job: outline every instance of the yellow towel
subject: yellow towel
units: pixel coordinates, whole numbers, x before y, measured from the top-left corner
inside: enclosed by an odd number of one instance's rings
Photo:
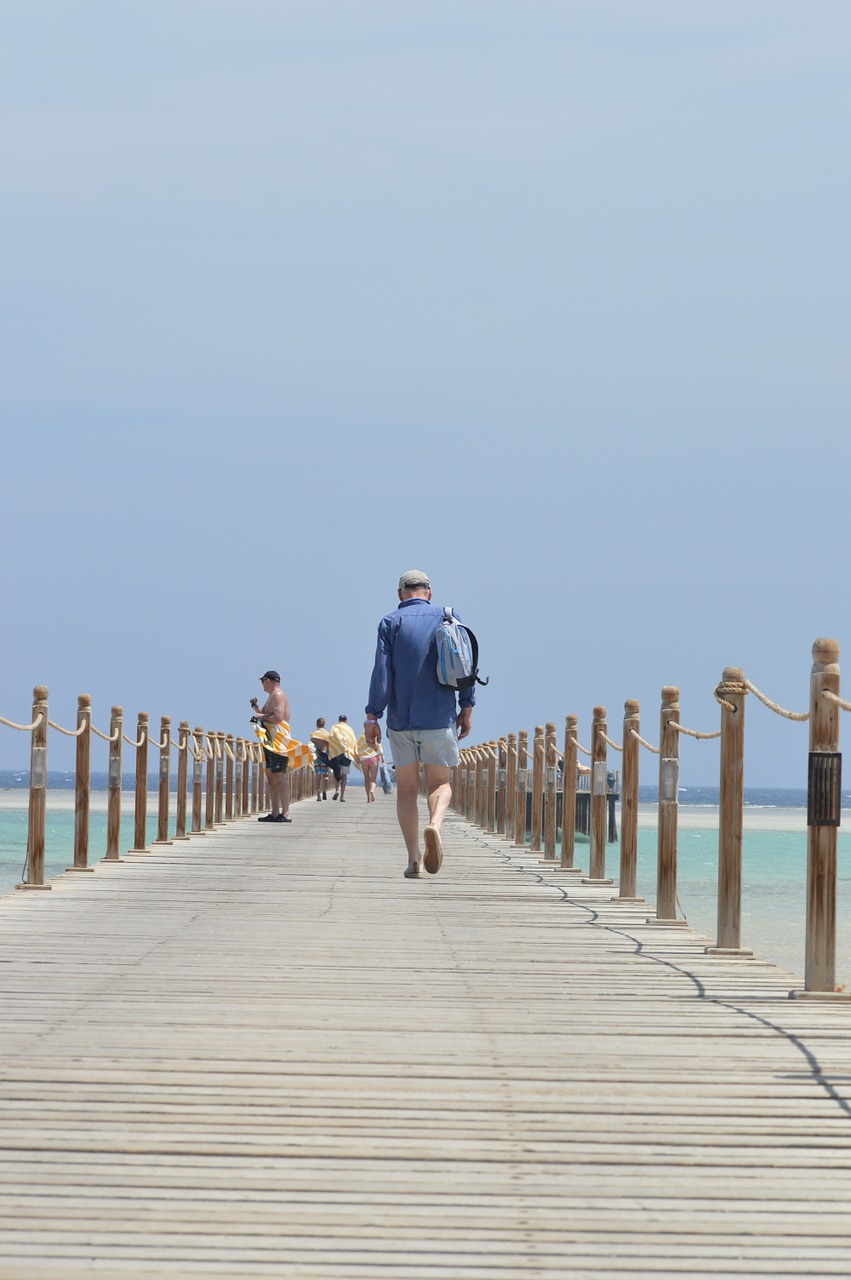
[[[350,757],[359,768],[358,741],[353,729],[346,723],[337,723],[331,729],[329,739],[329,757],[332,759],[341,754]]]
[[[365,735],[362,733],[357,742],[357,749],[358,755],[361,761],[368,760],[373,757],[378,756],[382,749],[380,745],[373,747],[367,743]]]
[[[255,731],[263,747],[274,754],[288,756],[288,768],[295,770],[312,764],[315,752],[311,745],[303,744],[290,736],[290,726],[286,721],[275,724],[269,723],[255,726]]]
[[[330,735],[329,731],[324,728],[316,728],[311,731],[310,736],[311,739],[316,739],[326,743],[329,741]]]

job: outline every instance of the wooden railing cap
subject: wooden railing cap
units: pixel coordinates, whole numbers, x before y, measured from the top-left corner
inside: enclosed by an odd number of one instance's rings
[[[838,640],[829,638],[819,638],[814,641],[812,648],[812,654],[814,662],[824,664],[832,664],[838,662],[840,654],[840,646]]]
[[[47,701],[49,692],[47,686],[41,685],[36,685],[33,690],[33,700],[42,702]]]

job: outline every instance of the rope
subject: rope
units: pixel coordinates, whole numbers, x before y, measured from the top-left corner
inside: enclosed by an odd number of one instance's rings
[[[604,741],[615,750],[622,753],[623,747],[612,740],[607,734],[603,733],[602,736]]]
[[[851,702],[847,702],[831,691],[827,690],[822,690],[822,697],[838,705],[843,710],[851,712]]]
[[[587,749],[581,745],[575,737],[567,739],[571,744],[577,747],[577,749],[587,756],[592,756],[592,751]]]
[[[222,750],[217,735],[213,734],[207,734],[206,737],[208,743],[212,744],[212,754],[217,760],[222,758]]]
[[[225,751],[231,760],[231,761],[235,761],[235,757],[233,752],[229,744],[225,740],[223,744]]]
[[[639,743],[654,754],[660,754],[660,749],[652,745],[640,736],[636,730],[631,727],[630,734],[637,739]]]
[[[668,726],[673,728],[679,733],[685,734],[696,739],[707,740],[720,738],[721,734],[720,730],[712,733],[700,732],[689,729],[676,722],[668,721]]]
[[[13,722],[3,717],[0,717],[0,723],[15,730],[24,731],[32,731],[42,723],[43,717],[43,713],[40,712],[37,718],[32,724],[24,725]]]
[[[809,720],[809,712],[803,712],[799,713],[786,710],[770,700],[762,693],[749,681],[745,680],[745,684],[748,690],[754,694],[764,705],[777,714],[783,717],[794,721],[803,722]]]
[[[176,742],[173,738],[169,739],[171,746],[180,751],[185,750],[188,744],[188,740],[183,743]]]
[[[169,742],[169,736],[167,735],[161,742],[155,739],[151,739],[149,735],[149,744],[156,750],[163,751]]]
[[[76,730],[72,731],[64,728],[50,720],[48,720],[48,724],[50,727],[67,736],[74,737],[80,737],[85,730],[86,726],[85,722],[79,726]]]
[[[142,736],[137,742],[126,735],[122,734],[123,740],[129,745],[133,747],[141,747],[148,738],[144,730]]]
[[[120,729],[117,727],[111,735],[107,735],[103,733],[94,726],[92,726],[92,732],[101,739],[109,743],[118,741],[120,734]]]

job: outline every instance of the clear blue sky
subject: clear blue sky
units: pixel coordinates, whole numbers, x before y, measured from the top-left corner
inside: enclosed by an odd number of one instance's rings
[[[394,605],[399,572],[421,566],[478,632],[490,681],[474,720],[475,741],[576,712],[585,743],[593,705],[606,704],[615,738],[627,696],[641,699],[645,735],[657,741],[661,685],[681,686],[683,722],[702,730],[718,725],[712,690],[725,665],[738,665],[773,698],[798,710],[806,707],[812,640],[828,634],[849,645],[849,129],[851,114],[851,7],[846,0],[515,0],[314,0],[308,5],[279,0],[46,0],[0,8],[0,126],[4,174],[0,367],[3,645],[0,714],[26,719],[34,683],[49,684],[53,718],[71,724],[78,692],[90,691],[101,728],[112,703],[238,732],[266,666],[281,669],[301,735],[317,715],[359,717],[366,697],[377,619]],[[750,703],[746,783],[805,785],[807,732]],[[714,744],[684,743],[683,782],[717,779]],[[22,763],[22,737],[0,727],[0,768]],[[53,736],[50,765],[67,767],[73,747]]]

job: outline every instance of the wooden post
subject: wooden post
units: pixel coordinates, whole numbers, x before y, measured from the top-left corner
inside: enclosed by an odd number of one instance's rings
[[[250,812],[251,796],[250,778],[251,766],[251,745],[246,739],[242,739],[242,748],[243,766],[242,783],[243,787],[241,812],[244,817],[248,816]]]
[[[528,786],[528,731],[520,730],[518,736],[518,754],[516,778],[516,801],[514,843],[516,847],[526,848],[526,828],[527,807],[526,798]]]
[[[188,758],[189,752],[190,735],[188,721],[182,720],[179,725],[178,732],[180,749],[178,755],[176,822],[174,841],[184,841],[189,839],[186,829],[187,825]]]
[[[88,865],[89,830],[90,826],[90,762],[91,740],[91,695],[81,693],[78,697],[77,722],[77,729],[83,728],[76,741],[74,862],[68,871],[92,872],[94,868]]]
[[[31,732],[31,749],[26,881],[18,884],[17,889],[51,890],[53,886],[44,882],[46,809],[48,716],[48,687],[39,685],[33,691],[32,723],[38,722]]]
[[[161,716],[159,770],[158,813],[156,845],[167,845],[171,843],[168,837],[170,784],[170,752],[171,746],[170,733],[171,717]]]
[[[485,815],[485,825],[488,832],[493,833],[497,826],[497,804],[499,757],[497,740],[492,740],[487,746],[487,779]]]
[[[209,831],[214,829],[214,821],[216,782],[216,743],[215,734],[211,731],[206,734],[205,747],[207,757],[205,803],[205,830]]]
[[[197,726],[193,732],[191,745],[193,749],[193,772],[192,835],[203,835],[202,817],[203,809],[203,787],[205,740],[203,727]]]
[[[507,739],[503,736],[498,741],[498,746],[496,812],[496,830],[498,834],[504,835],[506,830],[507,783]]]
[[[547,722],[545,729],[545,778],[544,819],[544,860],[554,861],[556,856],[557,826],[557,760],[556,731],[555,723]]]
[[[607,828],[607,747],[605,739],[607,732],[606,707],[598,706],[593,709],[591,752],[590,834],[590,874],[582,883],[600,885],[610,885],[615,882],[605,875]]]
[[[475,810],[477,791],[476,783],[477,779],[476,767],[477,759],[477,753],[475,748],[471,747],[468,751],[468,780],[465,818],[470,822],[475,822]]]
[[[234,779],[235,775],[234,764],[234,736],[231,732],[227,737],[222,739],[223,750],[225,750],[226,758],[225,808],[225,816],[228,821],[232,821],[234,816]],[[226,751],[225,744],[230,748],[230,753]]]
[[[679,734],[675,726],[680,722],[679,689],[673,686],[663,687],[660,717],[660,746],[658,820],[657,895],[656,916],[648,919],[647,923],[683,926],[688,922],[676,917],[677,895],[677,858],[679,763]]]
[[[256,799],[254,812],[262,811],[265,807],[265,785],[266,781],[265,768],[265,759],[263,750],[259,743],[255,743],[254,746],[256,765]]]
[[[233,737],[232,746],[235,757],[234,766],[233,815],[236,820],[242,816],[243,768],[244,755],[243,750],[243,738]]]
[[[105,862],[124,862],[119,852],[120,844],[123,735],[123,708],[118,705],[112,705],[111,712],[108,772],[108,791],[107,836]]]
[[[215,824],[220,826],[223,822],[224,763],[225,752],[224,747],[225,736],[223,730],[214,735],[216,756],[215,763]]]
[[[835,976],[837,862],[837,841],[841,802],[840,709],[836,702],[823,696],[824,692],[840,697],[839,643],[835,640],[823,638],[815,641],[812,647],[813,662],[810,685],[807,845],[807,899],[805,965],[805,991],[791,991],[792,996],[834,1000],[851,1000],[851,993],[837,992]]]
[[[530,852],[542,852],[544,773],[544,726],[538,725],[534,729],[533,756],[532,797],[530,831]]]
[[[744,734],[746,687],[741,669],[731,667],[724,670],[720,688],[721,710],[717,927],[716,946],[705,948],[708,955],[750,957],[754,952],[741,948],[741,903],[742,881]]]
[[[137,724],[136,739],[138,744],[136,749],[135,800],[134,831],[134,846],[129,852],[147,852],[147,794],[148,780],[147,776],[148,762],[149,722],[148,712],[139,712]]]
[[[507,763],[505,797],[505,820],[504,833],[507,839],[514,840],[516,805],[517,767],[517,742],[516,733],[508,733],[507,742]]]
[[[581,874],[581,869],[575,866],[576,798],[576,786],[578,755],[577,743],[578,719],[577,715],[567,715],[565,721],[563,779],[561,869]]]
[[[621,797],[621,832],[619,892],[617,900],[624,902],[643,903],[645,898],[636,896],[637,880],[638,804],[640,743],[634,735],[640,733],[640,703],[635,700],[627,700],[624,705],[623,734],[623,759]]]

